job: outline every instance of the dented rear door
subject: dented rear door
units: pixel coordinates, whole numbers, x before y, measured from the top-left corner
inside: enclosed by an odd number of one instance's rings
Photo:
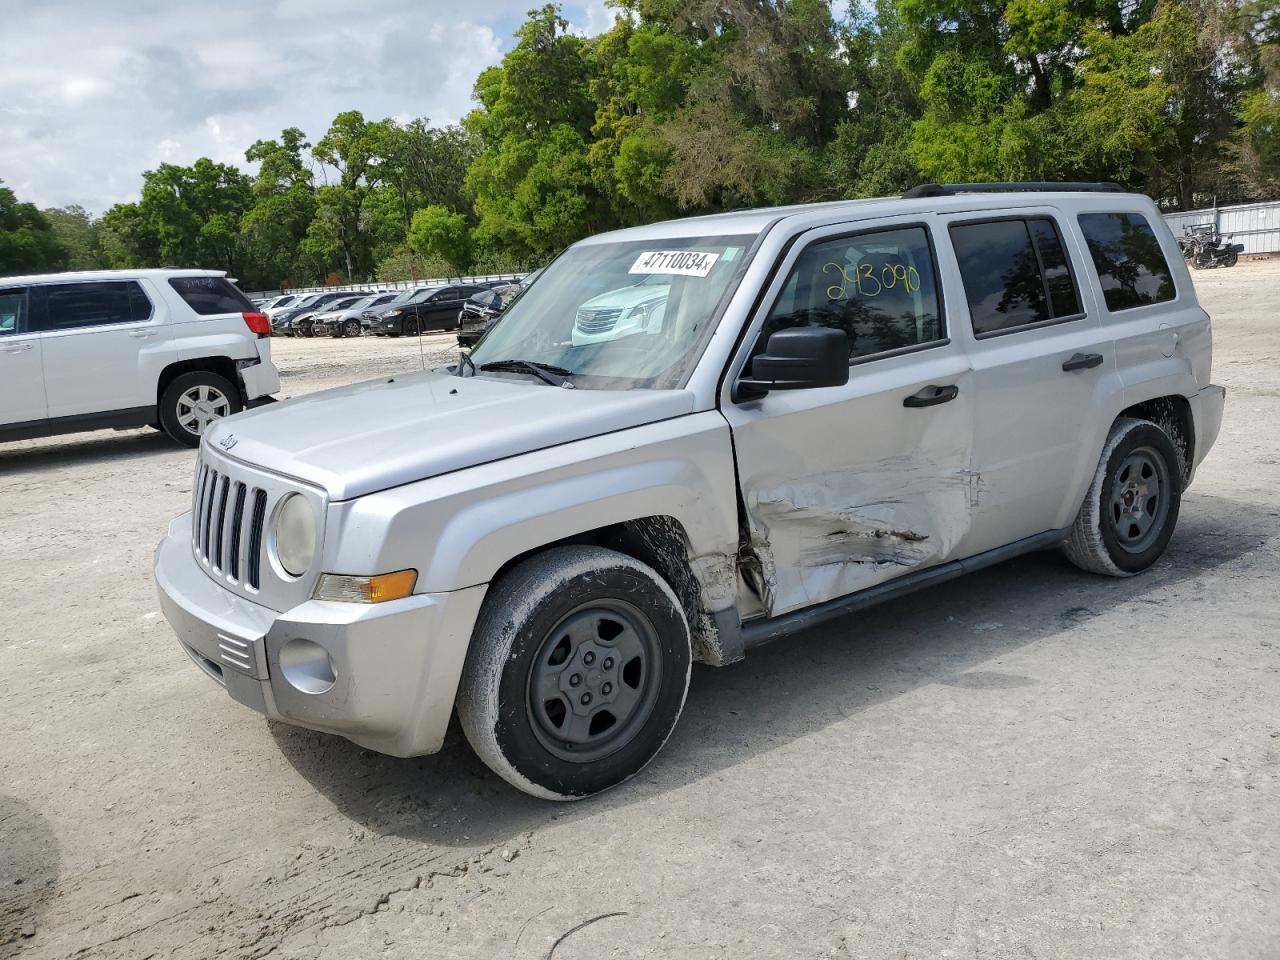
[[[949,334],[930,216],[906,221],[866,221],[812,231],[792,246],[769,289],[731,374],[737,377],[774,331],[790,326],[819,324],[843,328],[851,337],[850,381],[842,387],[772,392],[762,399],[722,405],[733,434],[747,534],[745,571],[761,611],[773,616],[852,593],[951,559],[969,529],[975,492],[971,461],[974,426],[973,382],[968,360]]]

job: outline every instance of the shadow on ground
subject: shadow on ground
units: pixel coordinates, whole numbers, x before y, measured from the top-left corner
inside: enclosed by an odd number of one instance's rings
[[[180,452],[186,449],[164,434],[148,428],[122,431],[101,431],[68,436],[70,438],[48,438],[43,440],[0,445],[0,474],[35,473],[51,469],[72,469],[88,465],[143,458],[159,454]]]
[[[1255,549],[1275,536],[1275,512],[1223,498],[1192,496],[1185,502],[1182,523],[1166,558],[1144,575],[1120,581],[1081,573],[1055,552],[1031,555],[880,606],[750,652],[746,661],[723,669],[696,668],[685,711],[670,742],[656,760],[631,783],[595,799],[567,805],[551,804],[523,796],[491,773],[475,758],[454,724],[444,749],[434,756],[405,760],[381,756],[338,738],[273,723],[270,731],[287,761],[346,816],[376,833],[447,845],[495,844],[554,820],[588,818],[599,811],[645,800],[732,767],[755,755],[842,721],[876,704],[930,684],[947,684],[981,692],[1027,686],[1038,681],[992,669],[989,662],[1031,643],[1059,639],[1068,643],[1070,632],[1114,607],[1154,600],[1154,595],[1205,575]]]
[[[11,796],[0,794],[0,959],[14,956],[35,935],[39,918],[51,901],[60,868],[60,858],[58,844],[45,818],[26,803]]]

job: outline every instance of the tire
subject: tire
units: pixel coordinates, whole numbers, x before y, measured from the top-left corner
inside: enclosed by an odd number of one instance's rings
[[[335,335],[343,337],[360,337],[362,330],[359,320],[348,320],[339,327],[338,331]]]
[[[224,377],[210,371],[194,371],[178,376],[167,386],[160,399],[160,422],[165,432],[177,442],[192,447],[198,446],[203,432],[213,420],[240,412],[243,406],[239,390]]]
[[[1176,527],[1183,480],[1180,472],[1178,455],[1170,438],[1159,426],[1144,420],[1121,418],[1112,426],[1094,477],[1063,549],[1070,560],[1083,570],[1104,575],[1127,578],[1148,568],[1163,554]]]
[[[556,547],[517,565],[493,585],[477,620],[460,685],[457,707],[463,731],[479,758],[502,778],[526,793],[549,800],[578,800],[620,784],[641,770],[662,748],[679,718],[688,688],[692,658],[690,632],[681,605],[667,583],[650,567],[622,553],[591,546]]]
[[[410,318],[402,321],[402,334],[408,336],[416,336],[419,332],[419,321],[415,318]]]
[[[1224,266],[1231,267],[1236,265],[1238,261],[1238,253],[1233,250],[1226,255],[1223,262]]]

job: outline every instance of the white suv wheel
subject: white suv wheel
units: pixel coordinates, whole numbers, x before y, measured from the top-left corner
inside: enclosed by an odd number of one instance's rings
[[[215,387],[207,385],[200,385],[187,390],[177,400],[177,418],[180,425],[197,436],[201,435],[211,422],[230,414],[230,401],[224,393]]]

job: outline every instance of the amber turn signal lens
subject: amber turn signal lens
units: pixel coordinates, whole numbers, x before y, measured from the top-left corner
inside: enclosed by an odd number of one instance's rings
[[[324,574],[319,578],[314,595],[316,599],[344,602],[369,603],[379,603],[403,598],[411,595],[416,584],[417,571],[411,569],[371,577]]]

